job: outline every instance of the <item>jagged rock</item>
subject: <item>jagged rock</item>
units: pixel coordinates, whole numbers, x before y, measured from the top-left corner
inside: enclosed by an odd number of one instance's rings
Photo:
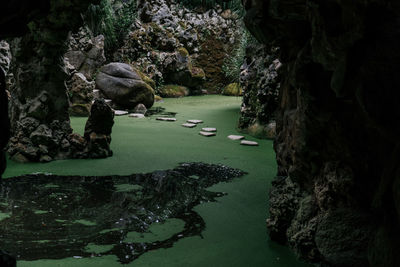
[[[82,28],[76,33],[71,35],[68,41],[68,50],[64,55],[66,63],[72,66],[72,69],[68,70],[71,72],[79,72],[83,74],[88,80],[92,81],[96,72],[102,65],[106,60],[104,53],[104,36],[100,35],[89,39],[90,34],[86,28]]]
[[[146,106],[142,104],[138,104],[134,109],[134,113],[135,113],[144,114],[142,115],[146,114],[147,110]]]
[[[75,116],[88,116],[90,112],[90,108],[93,97],[93,91],[95,87],[95,82],[89,82],[85,76],[81,73],[77,72],[78,73],[74,73],[71,79],[67,84],[70,106],[69,111],[70,115]]]
[[[254,43],[246,47],[246,58],[241,68],[240,79],[240,85],[244,90],[244,94],[241,109],[241,116],[239,120],[239,128],[249,134],[258,138],[267,138],[272,139],[275,137],[274,124],[276,111],[278,108],[278,97],[280,85],[280,76],[277,74],[281,64],[277,58],[278,48],[267,49],[265,45]]]
[[[122,63],[111,63],[102,67],[96,78],[96,84],[103,94],[110,98],[114,103],[123,108],[132,109],[142,102],[148,109],[154,104],[154,90],[149,85],[142,81],[139,74],[135,72],[133,68],[130,65]]]
[[[396,107],[400,100],[400,77],[398,73],[400,34],[397,21],[400,13],[400,7],[396,1],[354,1],[350,4],[342,1],[274,1],[267,5],[261,0],[245,0],[246,13],[245,22],[251,33],[269,47],[279,47],[279,59],[284,67],[279,68],[281,82],[278,111],[275,116],[277,134],[274,145],[278,164],[278,174],[283,181],[290,180],[297,185],[294,194],[288,195],[285,183],[273,183],[268,224],[272,239],[289,244],[299,256],[325,266],[399,266],[400,206],[400,174],[398,162],[400,157],[398,142],[400,126],[397,122],[400,117],[400,110]],[[316,209],[303,208],[311,205],[304,203],[306,197]]]
[[[94,158],[103,158],[107,157],[112,156],[112,152],[110,148],[112,127],[114,123],[114,113],[112,109],[107,105],[103,99],[96,99],[92,106],[90,115],[85,127],[85,132],[84,136],[88,144],[88,153],[89,157]]]

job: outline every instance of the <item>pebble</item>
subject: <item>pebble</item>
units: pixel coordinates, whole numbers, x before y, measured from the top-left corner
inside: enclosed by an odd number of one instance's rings
[[[217,134],[214,132],[208,132],[200,131],[199,133],[200,135],[208,137],[214,136]]]
[[[174,118],[161,117],[157,117],[156,120],[163,121],[172,121],[170,122],[175,121],[178,119]]]
[[[140,113],[132,113],[128,115],[130,116],[128,117],[137,118],[145,118],[145,115]]]
[[[203,121],[201,120],[187,120],[188,123],[199,124],[199,123],[203,123]]]
[[[185,123],[181,125],[184,127],[189,128],[193,128],[197,126],[197,124],[189,123]]]
[[[245,138],[244,136],[236,135],[228,135],[230,136],[226,137],[232,140],[241,140]]]
[[[121,110],[115,110],[114,112],[116,116],[121,116],[129,114],[129,112]]]
[[[202,131],[207,132],[215,132],[218,130],[215,128],[202,128]]]
[[[240,144],[243,145],[252,146],[256,146],[260,145],[258,143],[254,141],[242,140]]]

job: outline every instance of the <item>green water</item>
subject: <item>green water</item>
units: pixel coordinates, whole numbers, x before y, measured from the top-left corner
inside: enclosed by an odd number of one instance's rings
[[[296,260],[294,256],[289,250],[270,241],[266,232],[265,221],[267,214],[267,193],[272,179],[276,172],[276,163],[271,140],[258,140],[260,147],[250,147],[240,146],[238,141],[231,141],[225,137],[231,134],[239,134],[236,129],[241,99],[236,97],[214,96],[203,96],[178,99],[169,99],[155,105],[165,107],[166,111],[177,112],[177,122],[167,122],[157,121],[153,118],[135,119],[127,117],[116,117],[112,137],[112,148],[115,154],[111,158],[95,160],[72,160],[58,161],[45,164],[18,164],[10,161],[4,177],[9,177],[36,172],[70,175],[103,175],[118,174],[122,175],[174,168],[181,162],[194,162],[219,163],[244,170],[250,174],[228,183],[221,183],[209,190],[229,193],[214,202],[199,205],[195,209],[206,222],[206,229],[203,233],[202,238],[198,236],[181,239],[173,247],[149,252],[127,266],[164,266],[168,267],[191,266],[223,267],[294,266],[309,266]],[[80,267],[101,266],[121,266],[114,255],[89,258],[71,258],[60,260],[20,261],[18,266],[35,266],[39,267],[68,266]],[[205,121],[200,127],[218,127],[217,136],[208,138],[198,135],[199,127],[190,129],[179,126],[188,119],[201,119]],[[71,118],[72,126],[78,133],[83,133],[86,118]],[[159,227],[157,235],[164,235],[175,228],[179,228],[179,223],[169,229]],[[92,247],[87,250],[104,251],[108,248]],[[119,190],[136,190],[128,187]],[[247,140],[256,140],[247,135]]]

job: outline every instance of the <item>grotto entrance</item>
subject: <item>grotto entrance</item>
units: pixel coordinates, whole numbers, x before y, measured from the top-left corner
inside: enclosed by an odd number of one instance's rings
[[[12,138],[8,146],[9,167],[4,175],[7,179],[1,186],[0,223],[0,246],[12,252],[23,265],[38,266],[48,263],[53,264],[86,266],[105,262],[109,267],[133,261],[161,265],[165,262],[161,248],[172,247],[166,265],[173,266],[179,260],[185,264],[250,265],[256,266],[272,260],[279,265],[299,264],[286,249],[268,243],[263,221],[265,212],[264,198],[269,179],[275,171],[274,157],[270,140],[258,140],[259,147],[241,147],[237,141],[227,139],[228,134],[243,135],[236,130],[241,102],[240,98],[215,95],[193,96],[203,94],[240,95],[243,85],[248,88],[241,125],[260,137],[274,127],[266,113],[258,116],[258,110],[264,110],[269,100],[276,98],[276,89],[270,97],[255,90],[259,78],[264,78],[260,85],[273,84],[277,90],[276,71],[279,65],[274,56],[265,60],[256,58],[259,53],[271,53],[257,43],[245,51],[249,36],[244,32],[240,17],[233,9],[213,8],[193,11],[162,0],[156,1],[139,1],[134,21],[118,20],[130,15],[131,1],[103,1],[85,11],[89,1],[74,5],[75,9],[64,13],[62,5],[53,7],[56,14],[64,14],[60,21],[34,18],[28,34],[17,40],[10,40],[12,65],[7,77],[11,95]],[[168,117],[175,117],[177,124],[155,120],[156,116],[116,116],[110,145],[110,133],[100,131],[97,127],[86,135],[86,116],[92,107],[105,112],[97,121],[101,125],[111,121],[106,103],[116,110],[115,115],[149,110],[158,95],[165,101],[154,104],[156,109],[166,108]],[[176,125],[189,119],[203,119],[205,128],[217,127],[216,137],[208,138],[197,135],[200,127],[189,129]],[[65,44],[65,37],[70,29],[69,19],[83,12],[87,28],[76,25]],[[114,29],[129,29],[126,33],[104,31],[101,26],[113,19]],[[135,91],[135,98],[109,90],[112,86]],[[92,148],[100,145],[104,145],[106,153],[93,153]],[[64,57],[63,72],[58,68],[60,55]],[[262,73],[266,66],[272,68],[268,78]],[[213,251],[217,242],[224,244],[217,247],[219,256]],[[245,69],[240,69],[247,51]],[[237,251],[240,257],[231,257],[232,251]],[[183,253],[189,253],[191,257],[182,259]],[[100,104],[91,100],[105,98]],[[244,134],[245,138],[254,140],[252,136]],[[180,162],[208,162],[184,164]],[[32,163],[37,161],[50,163],[42,164]]]

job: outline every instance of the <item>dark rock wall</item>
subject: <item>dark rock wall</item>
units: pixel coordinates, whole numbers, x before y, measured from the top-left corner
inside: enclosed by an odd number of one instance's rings
[[[243,89],[244,93],[241,108],[241,115],[238,126],[241,130],[259,138],[274,138],[276,126],[275,119],[275,114],[278,107],[278,102],[280,83],[280,77],[277,72],[282,65],[277,58],[278,48],[268,48],[263,44],[251,40],[246,48],[246,55],[245,60],[241,68],[240,79],[240,85]]]
[[[274,182],[270,197],[270,210],[268,225],[272,239],[287,243],[299,255],[308,260],[325,263],[330,266],[400,266],[399,242],[400,230],[400,134],[400,111],[396,104],[400,102],[400,77],[397,72],[400,61],[400,2],[395,0],[379,1],[356,0],[352,1],[330,0],[289,0],[251,1],[243,0],[247,13],[245,20],[250,31],[260,40],[270,46],[280,46],[280,60],[284,63],[281,72],[280,105],[277,117],[277,137],[275,143],[278,165],[278,176]]]
[[[80,14],[85,11],[90,3],[96,2],[96,0],[78,1],[40,1],[36,6],[27,1],[6,1],[5,6],[12,15],[15,11],[14,17],[5,12],[4,25],[10,25],[15,19],[17,29],[11,32],[21,37],[12,42],[12,65],[11,70],[14,75],[14,82],[10,90],[12,97],[11,122],[12,137],[8,150],[11,156],[18,161],[49,161],[53,159],[71,157],[72,145],[70,135],[72,131],[69,125],[68,109],[69,105],[64,82],[67,78],[62,58],[67,48],[65,44],[67,36],[70,30],[77,29],[82,23]],[[0,30],[0,35],[13,36],[9,31]],[[21,21],[25,22],[20,25]]]

